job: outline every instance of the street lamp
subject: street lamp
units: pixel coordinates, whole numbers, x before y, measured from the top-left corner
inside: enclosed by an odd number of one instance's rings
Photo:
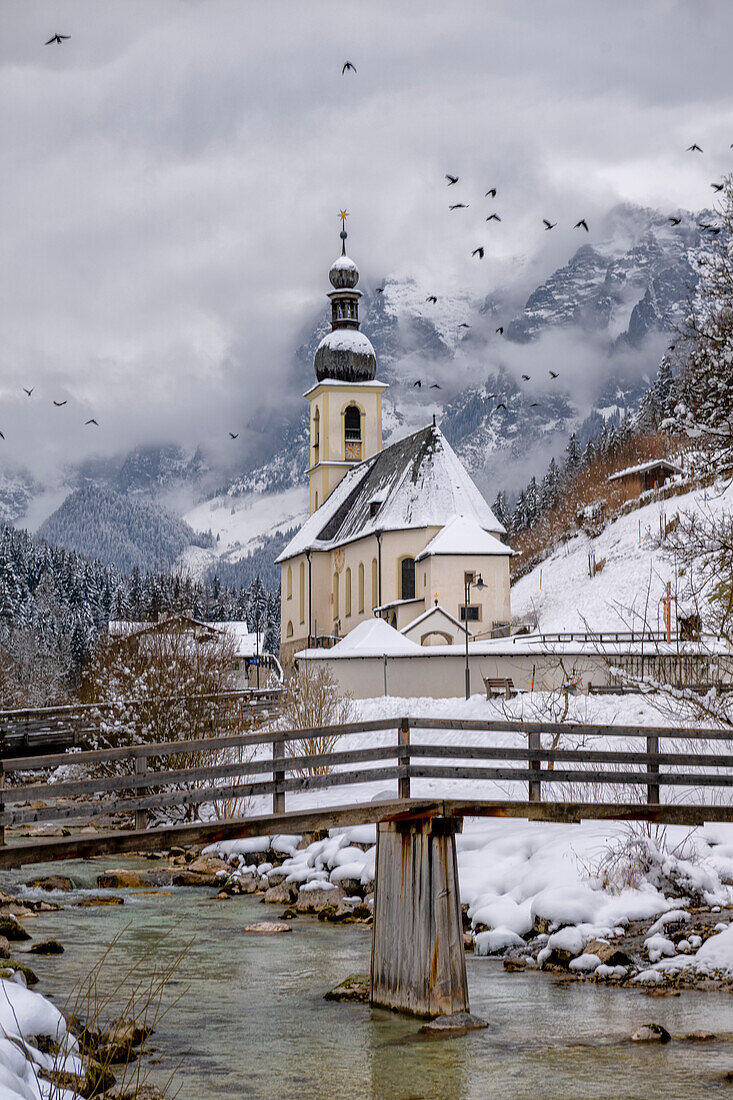
[[[468,616],[471,588],[474,587],[479,591],[483,590],[487,587],[483,581],[480,574],[476,575],[464,571],[464,617],[465,639],[465,682],[466,700],[470,697],[469,641]]]

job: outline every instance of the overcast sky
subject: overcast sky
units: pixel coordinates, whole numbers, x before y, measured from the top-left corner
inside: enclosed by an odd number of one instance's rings
[[[150,441],[205,442],[224,453],[228,435],[293,391],[292,354],[304,327],[324,303],[327,269],[338,248],[338,209],[350,209],[349,244],[367,287],[389,274],[429,279],[438,292],[464,286],[478,296],[525,271],[541,274],[567,259],[579,242],[565,226],[583,216],[591,220],[622,200],[668,209],[698,209],[711,203],[710,184],[733,166],[733,2],[722,0],[483,0],[477,2],[304,0],[3,0],[0,9],[1,230],[4,256],[0,311],[0,426],[6,463],[27,462],[39,473],[81,456]],[[461,224],[446,218],[445,171],[461,175],[462,200],[471,201],[493,184],[501,189],[503,226],[482,264],[470,262],[470,250],[486,237],[482,211],[469,210]],[[556,234],[536,232],[543,215],[562,222]],[[60,46],[43,44],[53,32],[72,35]],[[694,140],[705,149],[702,156],[683,151]],[[101,428],[83,427],[89,415],[98,418]],[[341,77],[346,58],[358,69]],[[20,387],[36,387],[29,400]]]

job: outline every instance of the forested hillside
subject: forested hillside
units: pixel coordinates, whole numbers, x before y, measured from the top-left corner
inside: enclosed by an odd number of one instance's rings
[[[116,569],[8,527],[0,528],[0,706],[44,705],[64,699],[75,686],[79,673],[111,618],[154,621],[161,611],[187,611],[197,618],[221,621],[243,619],[253,625],[258,619],[265,634],[265,648],[276,652],[279,644],[279,597],[277,591],[268,591],[256,576],[246,588],[227,587],[216,576],[200,582],[178,574],[134,570],[126,577]]]
[[[188,545],[206,546],[212,543],[211,535],[196,534],[185,521],[171,515],[156,504],[119,493],[111,489],[88,486],[74,491],[40,527],[38,534],[54,544],[98,560],[104,564],[116,566],[123,574],[137,568],[144,571],[169,569]]]

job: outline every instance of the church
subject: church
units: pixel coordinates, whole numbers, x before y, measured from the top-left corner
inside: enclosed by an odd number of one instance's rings
[[[315,383],[304,395],[310,406],[309,518],[277,559],[281,569],[281,659],[288,662],[299,650],[332,646],[358,626],[378,616],[419,646],[462,644],[469,637],[487,639],[508,633],[510,618],[509,548],[501,541],[505,532],[435,422],[385,448],[382,444],[382,396],[388,385],[378,380],[376,358],[372,344],[360,330],[358,268],[346,252],[346,229],[342,214],[341,254],[330,267],[331,330],[318,346],[315,356]]]

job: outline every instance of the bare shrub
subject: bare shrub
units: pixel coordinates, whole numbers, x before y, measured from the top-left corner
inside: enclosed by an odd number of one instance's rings
[[[278,725],[281,729],[306,730],[344,724],[349,721],[352,713],[352,700],[350,696],[340,694],[331,672],[319,662],[303,662],[289,672],[285,681],[280,703],[280,717]],[[340,738],[335,733],[320,732],[310,737],[286,742],[286,751],[290,757],[302,756],[315,757],[331,752]],[[330,770],[325,764],[295,770],[297,775],[318,775],[325,774]]]
[[[691,839],[695,830],[691,830],[676,846],[669,845],[667,828],[650,822],[634,822],[626,824],[622,835],[608,842],[598,859],[584,866],[585,871],[598,887],[612,893],[619,893],[628,888],[637,889],[644,883],[650,883],[668,896],[690,899],[693,904],[704,904],[704,890],[701,886],[701,876],[694,871],[699,863],[699,855]]]

